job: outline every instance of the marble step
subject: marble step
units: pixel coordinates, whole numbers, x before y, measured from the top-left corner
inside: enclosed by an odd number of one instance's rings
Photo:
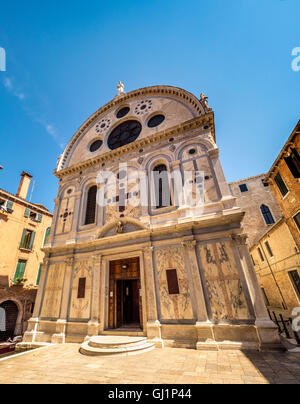
[[[147,338],[141,337],[119,336],[96,336],[98,337],[93,337],[88,341],[84,342],[81,346],[80,351],[81,354],[92,356],[121,356],[136,355],[142,353],[147,352],[155,348],[155,344],[147,342]]]

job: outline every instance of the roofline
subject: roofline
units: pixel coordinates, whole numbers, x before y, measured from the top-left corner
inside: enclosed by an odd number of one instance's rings
[[[278,221],[271,226],[264,232],[258,237],[255,240],[250,247],[250,249],[254,248],[255,246],[259,244],[262,239],[269,233],[272,231],[278,226],[283,223],[285,223],[285,218],[282,216]]]
[[[228,183],[230,185],[236,184],[242,182],[244,182],[254,179],[261,177],[264,178],[266,174],[267,173],[262,173],[264,174],[261,174],[254,176],[239,180]]]
[[[266,175],[265,180],[268,181],[278,166],[279,161],[281,160],[285,151],[289,146],[292,142],[296,136],[300,134],[300,119],[297,124],[279,154],[268,173]]]
[[[15,195],[11,193],[0,188],[0,195],[5,195],[9,197],[7,198],[13,199],[17,202],[18,202],[25,205],[25,206],[30,207],[36,210],[52,217],[53,217],[53,213],[51,213],[47,208],[43,209],[37,206],[36,205],[36,204],[29,202],[22,198],[18,197]]]
[[[165,85],[158,85],[156,86],[151,86],[138,89],[130,92],[117,95],[110,101],[101,107],[86,120],[77,130],[68,143],[61,157],[58,169],[60,171],[69,167],[65,167],[70,152],[77,141],[86,131],[99,117],[113,108],[118,106],[130,99],[138,98],[142,96],[153,95],[177,96],[182,99],[188,101],[194,108],[195,112],[199,113],[199,116],[205,116],[205,114],[213,112],[211,108],[205,108],[202,101],[200,100],[194,95],[186,90],[177,87]],[[215,141],[215,128],[213,125],[212,132]]]

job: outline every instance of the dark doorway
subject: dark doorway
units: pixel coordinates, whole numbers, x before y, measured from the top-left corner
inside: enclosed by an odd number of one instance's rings
[[[118,294],[117,299],[117,313],[118,319],[117,323],[118,327],[140,327],[139,301],[139,289],[138,280],[119,280],[117,287]]]
[[[9,338],[13,338],[15,335],[15,331],[18,315],[18,308],[16,304],[12,301],[6,301],[0,304],[1,314],[0,312],[1,316],[0,322],[1,320],[0,337],[0,341],[5,341]]]
[[[132,328],[141,329],[142,305],[140,294],[140,281],[139,258],[133,258],[133,259],[114,261],[110,263],[110,288],[109,311],[109,329],[124,328]]]

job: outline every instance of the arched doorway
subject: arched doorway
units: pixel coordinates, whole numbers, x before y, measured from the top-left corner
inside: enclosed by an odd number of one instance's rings
[[[0,332],[0,341],[5,341],[9,338],[13,338],[15,334],[15,331],[18,318],[19,311],[17,306],[14,302],[9,300],[4,302],[0,304],[0,313],[2,320],[2,322]],[[5,320],[5,325],[4,323]]]

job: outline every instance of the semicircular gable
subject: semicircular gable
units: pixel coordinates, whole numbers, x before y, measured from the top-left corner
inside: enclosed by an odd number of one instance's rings
[[[176,87],[166,86],[155,86],[153,87],[147,87],[117,96],[111,101],[102,107],[97,111],[79,128],[70,141],[58,162],[57,171],[61,170],[87,160],[97,155],[106,153],[110,150],[108,142],[108,138],[111,132],[124,122],[128,120],[135,120],[142,125],[142,131],[138,138],[143,138],[167,129],[205,114],[206,112],[201,102],[193,95],[185,90]],[[157,126],[153,126],[153,118],[157,115],[164,115],[165,119],[157,118]],[[151,119],[151,125],[148,124]]]

